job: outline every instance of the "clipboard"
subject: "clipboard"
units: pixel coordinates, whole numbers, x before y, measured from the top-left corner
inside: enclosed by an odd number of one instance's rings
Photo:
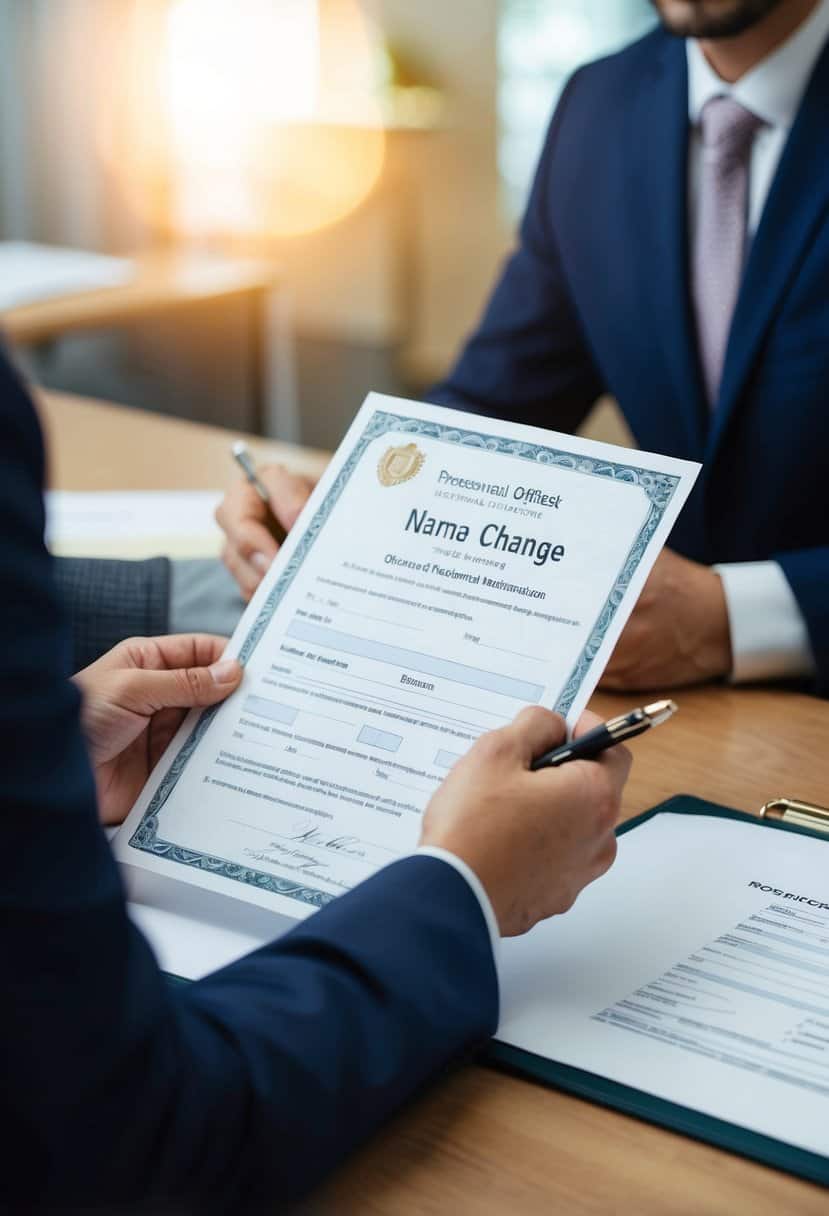
[[[577,1096],[816,1183],[829,1187],[829,1158],[813,1153],[612,1080],[500,1042],[496,1039],[483,1053],[482,1061],[509,1072]],[[617,836],[632,831],[661,813],[668,812],[736,820],[760,830],[768,829],[808,836],[829,844],[829,809],[791,799],[779,798],[767,803],[758,817],[686,795],[679,795],[621,825]]]

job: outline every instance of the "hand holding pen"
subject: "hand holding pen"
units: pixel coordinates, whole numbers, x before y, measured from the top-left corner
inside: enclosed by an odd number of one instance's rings
[[[678,707],[673,700],[662,700],[619,716],[597,726],[579,737],[546,752],[532,762],[531,771],[558,766],[571,761],[594,759],[607,749],[627,741],[667,721],[677,712]]]
[[[236,443],[232,451],[233,458],[245,474],[226,494],[216,513],[217,521],[225,533],[226,541],[222,556],[226,565],[236,580],[245,599],[252,596],[313,490],[313,483],[306,477],[292,473],[278,465],[255,466],[245,443]]]

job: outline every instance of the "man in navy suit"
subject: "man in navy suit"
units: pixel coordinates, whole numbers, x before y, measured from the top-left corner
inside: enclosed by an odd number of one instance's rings
[[[641,447],[704,463],[703,473],[625,631],[605,676],[605,686],[635,688],[687,684],[713,679],[807,678],[820,694],[829,695],[829,155],[826,144],[829,107],[829,0],[653,0],[663,26],[625,50],[576,72],[561,98],[547,136],[516,250],[508,261],[478,327],[447,380],[431,396],[437,402],[562,430],[577,428],[601,393],[613,393]],[[248,594],[275,552],[258,499],[241,486],[227,498],[219,517],[228,534],[227,562]],[[268,474],[275,509],[289,525],[308,492],[302,481],[275,471]]]
[[[121,819],[188,706],[215,704],[237,687],[243,675],[235,662],[221,660],[222,640],[205,636],[132,640],[69,680],[70,643],[43,538],[42,445],[32,405],[0,353],[0,810],[4,874],[0,892],[0,953],[4,996],[0,1008],[0,1122],[3,1128],[0,1212],[130,1210],[224,1212],[275,1210],[316,1183],[418,1088],[495,1031],[498,1005],[494,940],[568,908],[582,887],[608,869],[616,853],[613,830],[630,758],[616,750],[597,761],[531,774],[530,759],[563,738],[562,720],[541,708],[524,712],[513,726],[482,739],[448,777],[424,816],[422,847],[326,907],[280,940],[197,984],[174,988],[165,981],[145,941],[128,919],[119,877],[98,818]]]

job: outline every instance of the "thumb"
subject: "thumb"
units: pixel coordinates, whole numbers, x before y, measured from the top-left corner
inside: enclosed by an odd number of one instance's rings
[[[243,671],[237,660],[222,659],[207,667],[190,667],[167,670],[135,670],[130,672],[128,680],[124,681],[119,699],[124,708],[147,717],[163,709],[207,707],[219,703],[232,693],[240,684]]]
[[[515,738],[525,764],[528,768],[533,759],[563,742],[566,737],[566,726],[563,718],[553,711],[537,706],[530,706],[521,711],[512,724],[505,729]]]

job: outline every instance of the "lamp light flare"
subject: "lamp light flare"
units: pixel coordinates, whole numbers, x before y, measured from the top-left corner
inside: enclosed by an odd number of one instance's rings
[[[233,138],[248,136],[254,126],[265,123],[308,122],[314,118],[319,87],[319,9],[317,0],[200,0],[176,0],[170,12],[162,62],[163,91],[175,143],[184,155],[192,155],[194,142],[203,154],[211,143],[220,153],[228,149]]]
[[[156,224],[159,210],[158,177],[167,181],[165,227],[198,238],[295,236],[327,226],[344,218],[368,196],[382,173],[386,148],[376,74],[379,37],[356,0],[172,0],[158,29],[154,56],[147,53],[147,31],[133,41],[141,56],[129,55],[130,106],[125,116],[123,98],[118,108],[120,139],[108,139],[110,164],[123,183],[123,193]]]

